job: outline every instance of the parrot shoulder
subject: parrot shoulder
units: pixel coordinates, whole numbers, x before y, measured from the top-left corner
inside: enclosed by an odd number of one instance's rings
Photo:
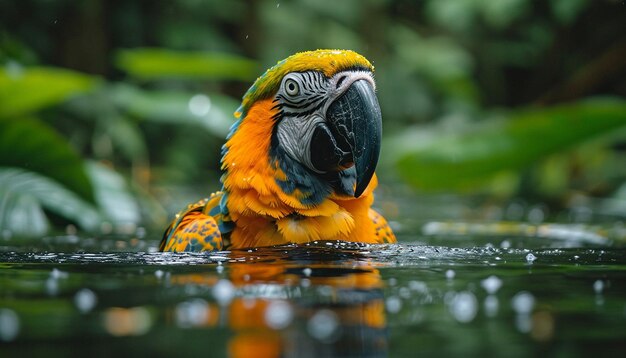
[[[369,212],[369,216],[373,223],[375,228],[375,233],[379,243],[396,243],[397,241],[395,236],[388,223],[384,217],[376,211],[370,207]]]
[[[189,251],[193,252],[204,251],[213,251],[222,250],[228,243],[228,239],[232,224],[227,214],[222,209],[224,196],[223,192],[215,192],[209,197],[192,204],[188,205],[186,209],[176,214],[175,218],[166,230],[160,245],[160,251],[182,252]]]

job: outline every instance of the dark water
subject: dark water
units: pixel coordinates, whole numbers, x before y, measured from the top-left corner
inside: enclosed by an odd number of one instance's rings
[[[107,237],[94,239],[71,236],[49,237],[29,243],[0,242],[0,356],[229,356],[257,357],[268,356],[317,357],[336,356],[621,356],[626,346],[626,250],[608,239],[599,231],[590,231],[578,226],[558,225],[499,224],[479,225],[431,223],[424,226],[423,234],[401,235],[402,245],[368,246],[345,243],[322,243],[207,254],[169,254],[155,252],[157,240]]]

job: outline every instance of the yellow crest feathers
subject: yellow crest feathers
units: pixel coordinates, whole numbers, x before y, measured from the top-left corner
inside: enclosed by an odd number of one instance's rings
[[[321,72],[329,78],[338,72],[355,68],[361,68],[374,71],[374,67],[365,57],[351,50],[340,50],[320,49],[320,50],[300,52],[280,61],[274,66],[269,69],[261,76],[257,79],[244,96],[241,106],[235,114],[238,118],[249,109],[252,104],[259,100],[267,98],[273,94],[279,86],[282,79],[286,74],[291,72],[316,71]]]

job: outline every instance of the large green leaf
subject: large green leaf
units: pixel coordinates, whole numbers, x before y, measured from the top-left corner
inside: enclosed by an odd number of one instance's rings
[[[447,136],[420,147],[406,148],[399,156],[397,167],[402,176],[410,183],[419,188],[426,189],[444,189],[468,187],[492,178],[493,174],[506,170],[518,170],[529,166],[548,155],[562,151],[595,137],[626,126],[626,102],[619,100],[608,100],[590,100],[547,108],[530,109],[510,114],[506,120],[496,120],[485,123],[477,130],[457,136]]]
[[[36,67],[23,68],[15,66],[8,66],[0,69],[0,118],[13,117],[34,112],[44,107],[60,103],[74,95],[82,93],[91,89],[96,81],[90,76],[69,70],[52,68]]]
[[[85,199],[92,200],[93,196],[90,182],[86,174],[82,159],[65,140],[53,129],[44,123],[32,118],[17,118],[9,119],[0,117],[0,166],[18,167],[39,173],[55,180],[64,186],[79,194]]]
[[[174,78],[212,79],[253,80],[258,74],[258,66],[255,61],[239,56],[231,54],[203,52],[181,52],[169,50],[152,48],[141,48],[118,51],[116,63],[119,68],[136,77],[145,79]]]
[[[49,226],[43,208],[77,223],[83,229],[91,231],[96,229],[101,221],[101,216],[95,207],[55,181],[42,175],[18,168],[0,167],[0,228],[10,234],[18,236],[36,236],[45,234]]]
[[[133,232],[136,225],[140,223],[141,219],[140,210],[135,198],[133,197],[125,180],[121,175],[112,169],[96,162],[89,162],[87,166],[87,170],[93,184],[96,200],[106,219],[117,229],[122,231],[126,228]]]
[[[195,94],[178,91],[145,91],[133,86],[122,84],[111,87],[111,97],[116,104],[131,114],[146,120],[177,124],[189,124],[201,126],[211,133],[223,138],[227,133],[234,120],[233,114],[239,103],[230,97],[217,94]]]

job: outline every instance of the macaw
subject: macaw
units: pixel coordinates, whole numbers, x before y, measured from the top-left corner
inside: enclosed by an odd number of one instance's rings
[[[338,240],[367,243],[393,243],[396,239],[386,220],[371,208],[374,199],[373,192],[377,185],[377,178],[374,172],[379,156],[382,131],[382,117],[375,91],[374,66],[364,57],[349,50],[318,50],[297,53],[279,62],[257,79],[244,96],[240,107],[235,113],[236,119],[222,149],[222,189],[178,213],[165,232],[160,245],[160,251],[191,252],[260,247],[293,243],[298,244],[321,240]]]

